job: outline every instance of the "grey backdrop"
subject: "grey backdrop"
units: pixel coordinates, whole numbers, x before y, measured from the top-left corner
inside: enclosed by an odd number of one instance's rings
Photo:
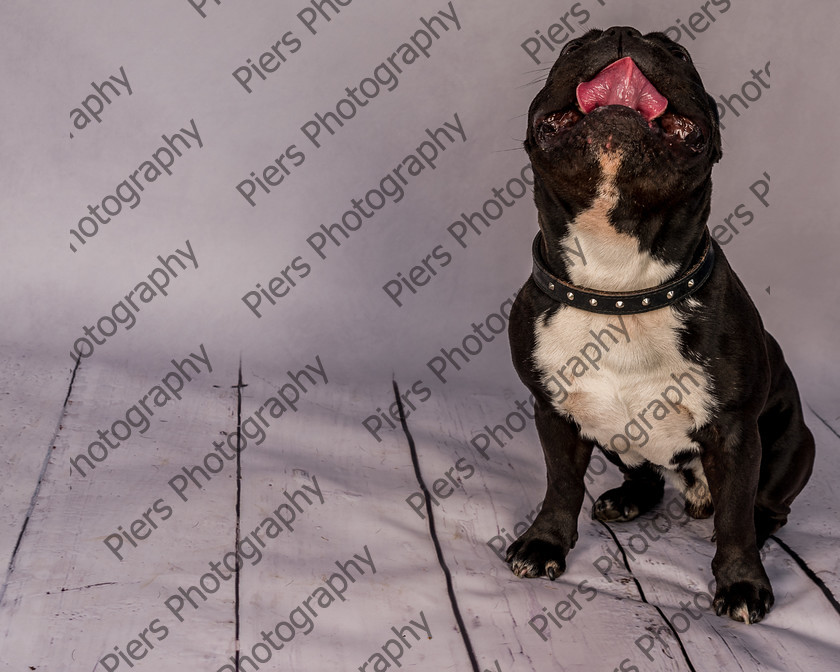
[[[528,245],[536,223],[530,196],[520,200],[463,250],[446,230],[462,213],[475,211],[527,163],[521,144],[526,109],[554,55],[543,44],[534,61],[520,45],[565,19],[579,36],[586,28],[628,23],[646,30],[684,27],[703,2],[605,2],[453,3],[461,28],[442,31],[425,56],[405,68],[394,91],[383,90],[331,136],[324,130],[317,150],[299,129],[317,113],[330,111],[421,27],[420,19],[449,9],[446,3],[348,2],[329,22],[319,15],[312,35],[296,14],[313,6],[304,2],[205,3],[205,19],[186,1],[143,3],[8,3],[3,11],[3,259],[4,342],[70,357],[74,341],[152,271],[157,260],[190,240],[200,264],[173,282],[170,295],[143,305],[130,332],[121,327],[92,357],[106,359],[125,352],[154,364],[202,341],[218,356],[257,362],[298,359],[327,350],[340,379],[379,381],[427,375],[426,362],[442,347],[452,347],[523,282],[529,270]],[[724,247],[804,383],[810,402],[836,418],[830,399],[838,315],[835,309],[837,230],[833,216],[838,174],[833,30],[839,11],[829,1],[802,4],[734,1],[709,4],[703,32],[679,32],[711,92],[718,96],[745,93],[759,98],[737,116],[727,109],[724,118],[724,159],[715,170],[714,226],[742,203],[756,218]],[[412,178],[400,203],[389,203],[322,261],[305,240],[323,224],[332,224],[418,145],[457,112],[467,135],[441,154],[437,167]],[[69,231],[161,146],[162,139],[194,119],[203,144],[176,158],[172,171],[146,187],[139,205],[122,211],[82,245]],[[399,308],[380,287],[418,263],[440,243],[452,252],[452,262]],[[257,319],[240,298],[278,275],[299,255],[312,266],[310,275]],[[258,189],[253,208],[235,189],[253,171],[261,171],[294,144],[306,160],[268,194]],[[264,81],[252,73],[250,95],[231,74],[290,33],[301,45]],[[122,66],[131,85],[82,130],[74,128],[72,111]],[[469,371],[469,376],[490,383],[509,365],[501,355]],[[762,206],[748,188],[770,174],[769,208]],[[769,89],[755,84],[753,74],[770,62]]]

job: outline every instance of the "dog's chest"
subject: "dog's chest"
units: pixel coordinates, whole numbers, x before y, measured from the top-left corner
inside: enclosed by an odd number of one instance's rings
[[[632,467],[646,460],[664,467],[672,467],[670,460],[677,453],[698,448],[688,434],[708,421],[713,406],[707,377],[702,369],[680,353],[678,335],[682,323],[673,310],[665,309],[639,315],[615,316],[595,314],[572,308],[560,308],[546,322],[541,314],[535,322],[536,342],[533,359],[556,410],[577,422],[584,436],[617,453],[625,464]]]

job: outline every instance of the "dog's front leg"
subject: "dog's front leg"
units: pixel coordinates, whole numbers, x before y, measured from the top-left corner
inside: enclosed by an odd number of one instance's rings
[[[530,578],[547,575],[552,581],[566,570],[565,558],[578,539],[577,522],[585,492],[584,480],[594,443],[582,438],[576,425],[557,414],[548,402],[537,397],[535,405],[535,420],[547,467],[547,489],[542,508],[530,528],[508,548],[506,558],[516,576]]]
[[[771,585],[761,562],[756,541],[754,511],[761,456],[761,445],[757,425],[733,424],[725,434],[710,429],[706,441],[700,440],[704,447],[702,461],[714,507],[714,523],[717,549],[712,562],[712,569],[717,584],[714,605],[717,615],[729,615],[734,620],[752,623],[760,621],[771,608],[774,600]]]

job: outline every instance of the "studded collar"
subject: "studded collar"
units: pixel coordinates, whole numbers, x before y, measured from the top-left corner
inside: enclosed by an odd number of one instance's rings
[[[538,231],[532,246],[533,265],[532,276],[538,288],[551,298],[561,303],[589,312],[614,315],[643,313],[673,305],[695,293],[708,279],[714,266],[715,256],[708,228],[704,232],[704,244],[699,257],[686,273],[671,281],[654,287],[635,292],[606,292],[580,287],[560,280],[548,270],[542,254],[542,233]]]

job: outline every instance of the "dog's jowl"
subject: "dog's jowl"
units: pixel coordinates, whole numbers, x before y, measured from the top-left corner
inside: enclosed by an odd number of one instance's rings
[[[666,479],[684,493],[687,513],[697,518],[714,515],[716,547],[712,568],[716,582],[715,611],[739,621],[756,622],[764,617],[775,599],[758,551],[768,537],[787,521],[791,503],[810,477],[815,443],[804,422],[796,385],[777,342],[765,331],[756,308],[706,227],[710,207],[712,166],[722,157],[717,111],[685,49],[658,32],[644,35],[629,27],[591,31],[566,45],[530,107],[525,145],[534,170],[539,233],[533,243],[534,271],[514,302],[509,328],[512,356],[519,375],[535,397],[536,422],[547,466],[547,490],[542,508],[530,528],[508,548],[507,559],[517,576],[554,578],[565,570],[566,556],[578,539],[577,521],[584,496],[584,478],[593,448],[597,446],[625,474],[622,485],[602,494],[593,507],[592,517],[605,521],[628,521],[654,507],[661,500]],[[595,369],[576,356],[592,339],[620,321],[624,337],[602,350]]]

